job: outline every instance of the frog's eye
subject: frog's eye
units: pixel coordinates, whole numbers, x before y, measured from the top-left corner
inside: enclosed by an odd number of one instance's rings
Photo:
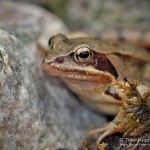
[[[81,47],[77,49],[75,53],[75,57],[77,61],[82,62],[86,62],[90,61],[93,55],[93,54],[92,50],[88,47]]]
[[[48,42],[49,49],[52,49],[53,48],[52,41],[53,37],[51,37]]]

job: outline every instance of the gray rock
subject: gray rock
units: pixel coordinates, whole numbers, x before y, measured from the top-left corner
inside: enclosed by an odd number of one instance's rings
[[[24,150],[31,149],[35,150],[40,149],[55,150],[59,148],[70,149],[78,149],[82,140],[86,139],[86,134],[92,124],[95,124],[100,127],[105,122],[104,118],[98,116],[87,109],[79,103],[77,98],[69,91],[61,81],[48,75],[42,71],[41,65],[42,59],[42,54],[37,49],[36,44],[38,40],[42,41],[41,39],[61,31],[67,32],[67,30],[63,23],[56,17],[38,7],[29,4],[9,2],[0,2],[0,27],[1,27],[10,33],[0,30],[0,149],[9,150],[17,149]],[[25,19],[21,20],[24,15]],[[27,28],[23,25],[27,24]],[[13,34],[15,35],[10,35],[9,33]]]
[[[40,7],[30,4],[21,2],[1,1],[0,2],[0,27],[10,33],[14,35],[19,39],[23,41],[23,43],[28,44],[37,41],[37,39],[43,37],[44,35],[44,38],[48,38],[53,35],[59,32],[66,33],[67,31],[67,29],[65,25],[59,18],[45,10]]]
[[[39,128],[43,128],[43,124],[40,119],[40,114],[38,111],[38,104],[37,91],[33,89],[35,89],[35,85],[29,71],[26,61],[26,49],[22,46],[21,42],[16,39],[16,38],[1,30],[0,31],[0,52],[1,60],[0,83],[0,96],[1,94],[0,101],[0,139],[0,145],[1,149],[13,149],[22,148],[31,149],[31,147],[37,148],[38,144],[38,140],[41,135],[43,131]]]

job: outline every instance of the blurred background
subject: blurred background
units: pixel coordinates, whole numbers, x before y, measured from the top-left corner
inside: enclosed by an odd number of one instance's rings
[[[124,28],[148,30],[150,28],[149,23],[150,25],[150,1],[148,0],[95,0],[19,0],[19,2],[22,1],[33,3],[41,6],[55,14],[62,19],[69,28],[71,30],[84,30],[90,32],[96,32],[105,28]]]

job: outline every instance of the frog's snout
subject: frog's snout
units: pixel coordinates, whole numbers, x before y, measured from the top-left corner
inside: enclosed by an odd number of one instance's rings
[[[60,68],[60,64],[63,64],[64,58],[62,57],[58,57],[52,60],[50,60],[46,58],[45,57],[42,63],[42,66],[43,70],[44,70],[50,74],[56,76],[58,76],[63,72]]]
[[[55,69],[58,70],[60,63],[61,65],[64,61],[64,58],[62,57],[58,57],[56,58],[52,59],[54,60],[47,59],[49,58],[44,58],[44,59],[42,63],[43,69],[49,72],[53,72]]]
[[[62,57],[58,57],[53,60],[50,60],[46,58],[44,58],[43,63],[44,64],[49,64],[53,62],[55,63],[59,63],[59,64],[64,62],[64,58]]]

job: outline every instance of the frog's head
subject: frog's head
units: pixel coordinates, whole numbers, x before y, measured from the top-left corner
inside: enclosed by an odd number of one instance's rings
[[[65,35],[61,34],[58,34],[50,38],[49,43],[50,50],[49,51],[46,55],[43,61],[43,67],[46,71],[55,76],[57,76],[61,78],[68,78],[80,80],[89,80],[97,82],[109,82],[113,79],[119,77],[115,68],[109,60],[104,53],[100,53],[96,51],[93,49],[95,44],[95,39],[91,38],[82,38],[68,39]]]

